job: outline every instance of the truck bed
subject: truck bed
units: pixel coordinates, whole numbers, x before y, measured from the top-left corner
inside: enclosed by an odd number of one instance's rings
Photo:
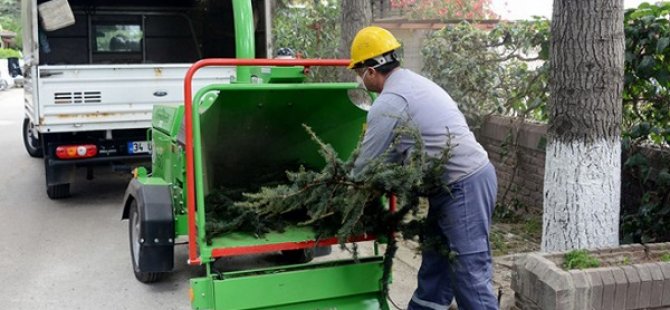
[[[144,64],[122,65],[75,65],[41,66],[38,72],[39,76],[37,90],[41,99],[39,106],[35,106],[30,98],[26,97],[26,108],[33,117],[39,131],[43,133],[144,128],[150,127],[153,104],[181,104],[183,100],[183,79],[190,64],[164,64],[158,65]],[[229,83],[236,70],[231,67],[216,67],[199,71],[194,80],[194,89],[210,84]]]

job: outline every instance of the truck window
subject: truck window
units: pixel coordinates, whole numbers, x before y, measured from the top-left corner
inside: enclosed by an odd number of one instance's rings
[[[75,14],[75,24],[58,30],[46,31],[36,24],[36,28],[40,28],[38,35],[40,64],[55,65],[103,64],[121,64],[192,63],[202,58],[223,57],[235,57],[235,43],[232,2],[228,1],[166,0],[68,0]],[[256,57],[263,58],[266,53],[264,10],[264,0],[252,0],[256,30]],[[40,3],[47,0],[36,0]]]
[[[89,39],[92,63],[143,63],[143,49],[142,44],[143,38],[142,19],[142,15],[124,15],[106,14],[104,15],[95,15],[91,16]]]
[[[122,25],[124,24],[110,25],[103,24],[101,25],[94,25],[93,30],[95,34],[95,52],[113,52],[136,53],[142,53],[142,46],[141,42],[143,38],[143,32],[140,25]]]

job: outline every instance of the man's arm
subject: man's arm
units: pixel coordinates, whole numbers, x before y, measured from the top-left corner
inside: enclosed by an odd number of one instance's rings
[[[364,169],[369,161],[383,154],[389,147],[393,141],[394,137],[394,130],[399,122],[406,119],[406,114],[407,104],[404,98],[394,94],[383,94],[376,99],[371,108],[367,116],[367,124],[359,155],[355,161],[354,172],[355,176],[359,175]],[[399,160],[392,157],[387,160]],[[396,156],[399,154],[390,154]]]

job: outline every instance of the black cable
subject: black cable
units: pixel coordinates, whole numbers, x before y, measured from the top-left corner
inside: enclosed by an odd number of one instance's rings
[[[398,310],[407,310],[405,309],[400,307],[391,299],[390,294],[388,297],[387,295],[388,302],[389,300],[391,304]]]
[[[502,288],[499,288],[498,291],[498,306],[500,306],[503,293],[503,292]]]

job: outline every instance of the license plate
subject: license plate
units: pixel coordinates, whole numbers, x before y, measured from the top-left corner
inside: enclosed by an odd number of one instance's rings
[[[128,153],[130,154],[134,154],[151,153],[152,149],[152,145],[147,141],[130,141],[132,142],[128,142]]]

